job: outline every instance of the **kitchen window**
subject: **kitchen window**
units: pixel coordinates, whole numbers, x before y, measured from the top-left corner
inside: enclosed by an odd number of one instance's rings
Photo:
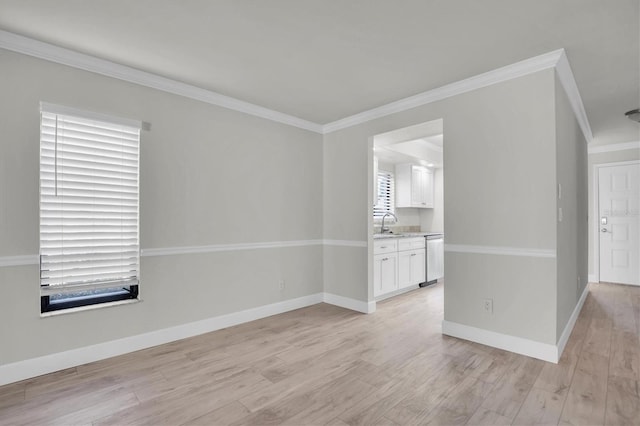
[[[41,313],[138,298],[139,281],[139,147],[141,122],[102,115],[51,104],[41,103],[40,162],[40,279]]]
[[[394,213],[394,187],[395,185],[393,173],[385,171],[379,171],[377,175],[378,195],[377,201],[373,208],[373,214],[374,220],[381,220],[385,213]]]

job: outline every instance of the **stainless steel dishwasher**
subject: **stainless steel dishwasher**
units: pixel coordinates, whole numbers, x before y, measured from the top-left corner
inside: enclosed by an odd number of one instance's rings
[[[432,233],[425,236],[425,258],[426,266],[425,264],[426,278],[425,283],[420,284],[421,287],[438,282],[436,281],[444,276],[444,234],[440,233]]]

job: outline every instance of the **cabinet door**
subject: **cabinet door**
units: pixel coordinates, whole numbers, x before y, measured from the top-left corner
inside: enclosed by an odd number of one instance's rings
[[[423,192],[424,200],[424,207],[430,208],[434,208],[434,175],[433,171],[429,170],[425,170],[424,179],[424,188]]]
[[[426,202],[425,197],[424,191],[425,185],[425,169],[421,167],[412,166],[411,175],[411,202],[412,206],[417,207],[424,207]]]
[[[397,290],[397,269],[398,257],[397,253],[382,254],[374,257],[374,296],[382,295]]]
[[[415,250],[403,251],[398,253],[398,287],[400,289],[414,286],[425,281],[425,249],[417,249]]]
[[[398,253],[398,288],[402,289],[408,287],[412,285],[412,275],[411,277],[412,269],[412,251],[402,251]]]
[[[411,252],[411,261],[410,265],[411,269],[411,285],[416,285],[425,282],[426,278],[425,273],[426,262],[425,253],[425,249],[419,249]]]

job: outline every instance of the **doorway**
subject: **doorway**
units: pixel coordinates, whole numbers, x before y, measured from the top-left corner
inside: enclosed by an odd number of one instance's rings
[[[597,184],[594,188],[597,192],[597,215],[595,223],[597,227],[597,236],[594,240],[599,248],[594,251],[598,257],[597,263],[599,268],[599,281],[636,285],[640,285],[640,162],[630,162],[606,164],[597,166],[596,173]]]
[[[371,187],[373,191],[369,208],[370,252],[369,266],[370,276],[369,288],[372,299],[379,301],[413,290],[443,281],[444,269],[444,190],[443,119],[439,119],[371,136],[372,162]]]

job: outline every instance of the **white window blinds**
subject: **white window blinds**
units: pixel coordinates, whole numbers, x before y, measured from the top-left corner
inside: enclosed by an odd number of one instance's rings
[[[378,192],[378,198],[373,208],[373,215],[374,219],[381,219],[386,212],[394,213],[394,177],[392,173],[384,171],[380,171],[377,176]]]
[[[141,123],[117,118],[113,118],[43,103],[41,107],[40,184],[40,279],[42,295],[80,292],[92,289],[137,285],[139,273],[139,143]]]

